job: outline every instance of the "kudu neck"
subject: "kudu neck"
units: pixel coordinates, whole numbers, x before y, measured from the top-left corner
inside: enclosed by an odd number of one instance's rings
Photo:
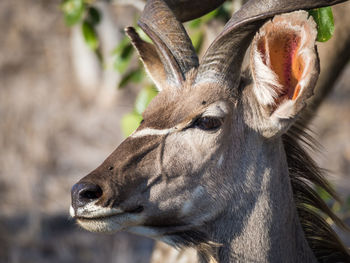
[[[242,189],[242,193],[233,196],[224,212],[209,224],[212,240],[223,245],[216,250],[215,258],[219,262],[302,262],[317,262],[308,244],[301,226],[293,199],[293,196],[283,144],[280,139],[273,142],[262,142],[254,147],[261,147],[261,151],[247,151],[247,159],[240,162],[246,164],[244,170],[239,171],[244,174],[245,184],[249,186],[247,190]]]

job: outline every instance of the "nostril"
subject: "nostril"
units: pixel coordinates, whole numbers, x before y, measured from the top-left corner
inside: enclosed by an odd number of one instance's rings
[[[98,200],[103,194],[101,187],[95,184],[86,182],[79,182],[73,186],[71,194],[72,194],[72,204],[73,208],[81,207],[95,200]]]
[[[143,212],[144,208],[143,206],[139,206],[132,212],[135,213],[139,213]]]
[[[94,186],[90,186],[90,187],[86,189],[82,189],[79,193],[79,198],[81,199],[85,199],[92,200],[99,199],[102,195],[102,190],[99,186],[95,185]]]

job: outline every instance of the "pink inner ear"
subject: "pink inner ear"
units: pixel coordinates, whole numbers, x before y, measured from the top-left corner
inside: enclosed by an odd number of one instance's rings
[[[278,97],[276,100],[276,104],[286,99],[294,100],[297,98],[300,91],[300,85],[298,84],[302,76],[304,68],[304,63],[302,59],[298,54],[298,50],[300,49],[300,37],[292,31],[285,30],[285,31],[272,34],[260,38],[258,44],[258,49],[261,55],[263,61],[278,77],[279,82],[283,87],[277,91]],[[269,65],[266,64],[268,63],[266,57],[269,57]],[[267,55],[266,52],[270,52]]]

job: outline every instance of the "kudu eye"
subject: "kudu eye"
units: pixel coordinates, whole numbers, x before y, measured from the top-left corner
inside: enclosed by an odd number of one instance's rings
[[[222,120],[218,118],[214,117],[200,117],[195,121],[193,126],[202,130],[210,131],[218,129],[221,125],[222,124]]]

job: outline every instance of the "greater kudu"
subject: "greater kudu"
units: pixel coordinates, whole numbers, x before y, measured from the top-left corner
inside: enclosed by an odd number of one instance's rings
[[[152,40],[154,45],[141,40],[133,28],[126,29],[147,70],[160,92],[143,114],[144,119],[139,128],[116,149],[100,166],[73,186],[71,214],[87,230],[98,232],[111,232],[123,230],[144,235],[180,248],[192,247],[198,252],[198,259],[203,262],[350,262],[349,253],[326,222],[314,211],[319,210],[329,215],[337,224],[343,224],[327,207],[310,185],[315,184],[334,194],[321,175],[319,170],[298,143],[296,139],[303,139],[303,133],[295,123],[307,100],[312,94],[319,72],[317,53],[315,49],[316,25],[305,11],[287,12],[336,4],[343,0],[251,0],[232,16],[222,32],[208,49],[200,64],[181,22],[194,17],[182,17],[174,1],[149,0],[138,23]],[[242,73],[241,66],[246,50],[251,43],[250,68]],[[198,15],[208,11],[197,10]],[[216,1],[212,8],[223,1]]]

